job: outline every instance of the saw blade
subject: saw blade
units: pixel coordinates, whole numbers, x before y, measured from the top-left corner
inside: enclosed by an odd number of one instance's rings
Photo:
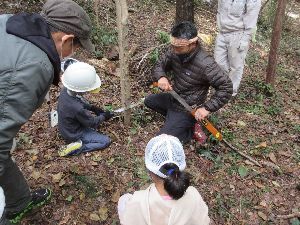
[[[126,110],[131,109],[142,104],[143,103],[145,98],[142,98],[139,102],[132,104],[128,107],[124,107],[117,109],[112,112],[116,113],[120,113],[125,111]]]

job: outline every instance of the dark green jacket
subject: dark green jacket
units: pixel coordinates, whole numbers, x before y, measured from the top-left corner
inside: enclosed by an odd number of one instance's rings
[[[0,153],[9,151],[12,146],[12,141],[21,127],[31,116],[34,112],[43,102],[45,96],[48,91],[53,80],[58,81],[60,69],[60,60],[50,33],[48,26],[42,17],[37,14],[30,14],[23,13],[16,15],[0,15],[0,51],[2,55],[0,62]]]

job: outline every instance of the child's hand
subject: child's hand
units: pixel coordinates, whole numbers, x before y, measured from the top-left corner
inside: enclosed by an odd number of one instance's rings
[[[114,116],[114,113],[113,113],[109,111],[105,111],[105,112],[101,114],[104,116],[105,120],[106,121],[110,119]]]

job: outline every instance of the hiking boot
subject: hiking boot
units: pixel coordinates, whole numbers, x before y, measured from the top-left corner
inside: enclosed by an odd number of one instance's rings
[[[44,205],[50,200],[52,193],[53,192],[49,189],[38,189],[38,190],[31,192],[31,200],[26,207],[22,210],[16,213],[8,213],[6,214],[6,218],[9,219],[10,223],[15,224],[19,223],[24,216],[34,209],[36,209]]]
[[[78,151],[82,146],[82,141],[80,140],[76,142],[73,142],[69,144],[64,148],[63,148],[58,151],[59,156],[64,157],[62,156],[75,155],[79,152]]]

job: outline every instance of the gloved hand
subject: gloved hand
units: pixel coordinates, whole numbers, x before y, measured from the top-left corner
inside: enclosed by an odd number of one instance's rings
[[[92,106],[91,108],[91,112],[92,111],[97,115],[99,115],[105,112],[102,108],[96,106]]]
[[[105,119],[106,122],[108,120],[111,119],[114,115],[115,114],[109,111],[106,111],[100,114],[103,115]]]

